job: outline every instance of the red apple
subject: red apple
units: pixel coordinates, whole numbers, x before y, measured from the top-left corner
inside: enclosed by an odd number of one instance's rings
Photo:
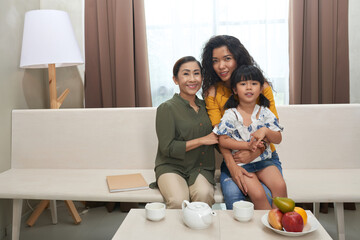
[[[293,212],[288,212],[283,215],[282,220],[282,224],[284,229],[289,232],[302,232],[304,225],[303,220],[300,214],[296,212],[292,211]]]
[[[283,226],[282,226],[281,222],[283,215],[283,214],[279,209],[275,208],[275,209],[270,210],[268,214],[268,221],[271,226],[276,229],[281,230],[282,230]]]

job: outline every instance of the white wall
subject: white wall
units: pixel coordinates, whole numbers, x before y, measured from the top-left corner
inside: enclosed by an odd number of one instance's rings
[[[10,168],[11,130],[11,110],[17,108],[28,108],[27,98],[33,104],[40,106],[44,106],[44,100],[33,95],[36,94],[32,89],[39,89],[39,91],[44,91],[42,80],[42,72],[39,70],[35,70],[29,75],[23,70],[19,68],[23,26],[24,18],[24,14],[26,11],[39,8],[39,0],[28,0],[26,1],[20,0],[4,1],[0,1],[0,27],[1,31],[0,38],[0,172]],[[12,205],[10,200],[0,200],[0,240],[4,237],[5,227],[10,224],[12,217]],[[24,85],[29,85],[29,91],[24,92]],[[26,77],[29,79],[25,84],[23,80]]]
[[[350,103],[360,103],[360,30],[360,0],[349,0],[349,49],[350,71]]]
[[[83,25],[83,8],[84,0],[74,0],[70,1],[62,0],[0,0],[0,28],[1,32],[0,37],[0,173],[10,168],[11,148],[11,110],[16,109],[38,108],[39,109],[48,108],[49,104],[48,95],[47,70],[35,69],[19,69],[21,51],[24,17],[25,13],[30,10],[49,8],[68,11],[77,37],[80,48],[83,53]],[[70,107],[83,107],[83,87],[84,65],[77,67],[70,67],[61,69],[57,69],[57,78],[58,96],[65,88],[70,88],[70,92],[62,106],[63,108]],[[10,226],[12,218],[12,201],[0,199],[0,240],[4,237],[5,228]]]

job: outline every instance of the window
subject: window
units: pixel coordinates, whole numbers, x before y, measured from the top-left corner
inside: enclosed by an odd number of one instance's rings
[[[225,34],[235,36],[241,41],[264,72],[266,77],[273,84],[276,105],[288,104],[289,72],[288,41],[288,0],[249,0],[145,0],[145,9],[147,29],[148,52],[150,69],[150,75],[153,106],[157,106],[166,100],[170,99],[174,93],[179,91],[177,87],[172,80],[172,67],[176,60],[184,56],[191,55],[201,61],[202,48],[209,38],[214,35]]]

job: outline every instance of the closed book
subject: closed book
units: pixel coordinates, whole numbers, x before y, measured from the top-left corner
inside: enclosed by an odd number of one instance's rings
[[[106,178],[108,186],[110,192],[117,192],[126,191],[137,190],[148,189],[149,187],[147,183],[143,177],[141,173],[134,173],[136,174],[131,174],[117,175],[107,176]]]

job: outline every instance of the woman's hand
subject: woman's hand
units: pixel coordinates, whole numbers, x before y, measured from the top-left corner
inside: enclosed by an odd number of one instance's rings
[[[251,159],[251,153],[253,153],[249,150],[240,150],[236,152],[233,155],[234,161],[237,163],[248,163],[252,161],[254,159]]]
[[[230,173],[234,182],[238,185],[239,189],[243,192],[246,197],[247,195],[248,189],[244,177],[245,179],[245,176],[252,178],[253,176],[253,174],[252,173],[248,173],[245,169],[237,165],[235,165],[231,168],[229,168]]]
[[[218,144],[218,136],[212,132],[210,134],[206,135],[206,136],[191,140],[187,141],[186,142],[186,151],[189,151],[199,147],[203,145],[209,145]]]
[[[246,184],[245,180],[245,176],[249,177],[253,177],[253,173],[248,173],[245,169],[237,165],[234,160],[230,150],[219,146],[221,152],[224,158],[224,160],[228,168],[233,181],[234,181],[242,192],[246,195],[248,190]]]
[[[219,140],[218,142],[218,137],[215,133],[211,132],[211,133],[201,138],[202,145],[209,145],[218,144]]]
[[[262,154],[265,149],[265,147],[262,143],[258,145],[260,146],[254,151],[246,150],[240,150],[233,154],[234,161],[238,164],[239,163],[244,163],[244,164],[248,163],[252,161]]]

